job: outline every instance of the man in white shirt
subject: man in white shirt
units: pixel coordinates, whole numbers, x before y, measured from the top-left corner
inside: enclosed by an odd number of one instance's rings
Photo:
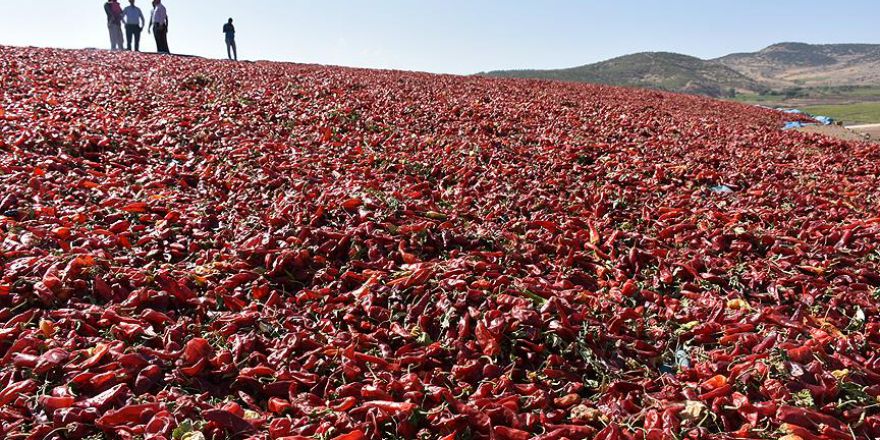
[[[168,22],[168,16],[164,5],[162,5],[161,0],[153,0],[153,5],[154,7],[151,14],[150,27],[148,31],[154,34],[157,46],[157,51],[160,53],[170,53],[167,40]]]
[[[123,20],[125,25],[127,44],[127,50],[132,51],[132,41],[134,41],[134,50],[139,52],[139,46],[141,34],[145,21],[144,17],[141,10],[135,6],[135,0],[130,0],[130,5],[123,10]]]

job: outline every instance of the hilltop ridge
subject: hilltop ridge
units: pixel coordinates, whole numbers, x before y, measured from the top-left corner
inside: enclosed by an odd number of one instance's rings
[[[683,54],[666,52],[643,52],[615,58],[597,63],[570,68],[545,70],[504,70],[480,73],[489,76],[548,79],[653,88],[670,91],[719,97],[731,96],[737,94],[762,94],[794,88],[813,87],[880,86],[880,45],[868,44],[836,44],[816,45],[803,43],[787,42],[773,45],[754,53],[736,53],[713,59],[703,59]]]

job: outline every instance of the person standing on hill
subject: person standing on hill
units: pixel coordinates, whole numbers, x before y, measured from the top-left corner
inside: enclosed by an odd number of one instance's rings
[[[151,15],[150,26],[147,33],[152,32],[155,37],[158,53],[170,53],[167,40],[168,24],[168,17],[166,9],[164,5],[162,5],[161,0],[153,0],[153,9]]]
[[[141,10],[135,6],[135,0],[130,0],[130,5],[123,10],[123,16],[125,24],[127,45],[127,50],[132,51],[132,43],[134,40],[134,50],[139,52],[139,46],[141,33],[145,23],[145,20]]]
[[[233,53],[234,55],[234,60],[237,61],[237,49],[235,39],[235,28],[233,24],[233,19],[229,18],[228,22],[224,25],[223,30],[224,35],[225,33],[225,42],[226,42],[228,58],[233,61]]]
[[[122,10],[117,0],[108,0],[103,7],[107,16],[107,20],[111,43],[111,51],[123,50],[123,38],[121,26],[122,20]]]

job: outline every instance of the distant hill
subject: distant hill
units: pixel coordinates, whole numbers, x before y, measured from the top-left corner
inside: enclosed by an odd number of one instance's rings
[[[758,52],[734,54],[712,60],[706,60],[681,54],[661,52],[639,53],[584,66],[553,70],[512,70],[481,73],[488,76],[549,79],[653,88],[677,92],[722,97],[730,96],[732,90],[739,94],[762,94],[793,87],[827,87],[880,85],[880,45],[845,44],[841,45],[812,45],[800,43],[781,43]]]
[[[757,93],[767,88],[723,64],[709,62],[690,56],[673,53],[658,52],[633,54],[594,64],[566,69],[552,70],[521,70],[488,72],[490,76],[555,79],[559,80],[654,88],[672,91],[713,96],[727,95],[731,89],[747,93]]]
[[[880,45],[855,44],[812,45],[800,43],[780,43],[755,53],[744,53],[732,54],[712,61],[728,67],[746,76],[775,88],[800,86],[805,87],[872,86],[880,85]]]

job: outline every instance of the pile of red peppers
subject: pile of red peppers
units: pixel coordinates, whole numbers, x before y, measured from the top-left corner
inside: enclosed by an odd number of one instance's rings
[[[880,437],[880,149],[875,145],[779,130],[791,115],[698,97],[612,87],[270,63],[236,63],[134,54],[0,47],[0,437],[7,439],[498,439],[741,439],[844,440]]]

